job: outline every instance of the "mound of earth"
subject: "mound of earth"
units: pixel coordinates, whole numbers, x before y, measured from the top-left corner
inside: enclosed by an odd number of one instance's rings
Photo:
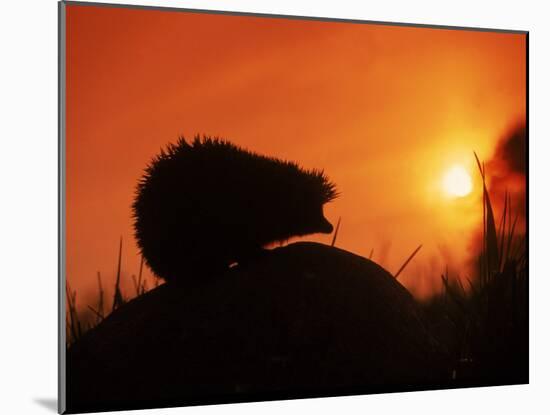
[[[215,279],[185,287],[162,285],[119,308],[70,348],[67,354],[67,407],[70,412],[141,408],[303,397],[326,396],[429,388],[447,378],[444,352],[425,328],[419,311],[411,295],[384,269],[372,261],[337,248],[314,243],[295,243],[272,251],[254,262],[232,268]]]

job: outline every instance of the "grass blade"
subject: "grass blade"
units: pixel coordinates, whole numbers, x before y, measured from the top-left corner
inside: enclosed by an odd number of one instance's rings
[[[422,245],[419,245],[412,253],[404,263],[394,276],[394,278],[396,278],[397,279],[400,274],[405,268],[408,264],[414,257],[417,253],[422,247]]]
[[[504,261],[504,242],[506,231],[506,223],[508,205],[509,195],[506,189],[505,194],[505,200],[503,212],[501,220],[499,229],[500,241],[498,253],[499,253],[498,264],[498,270],[502,269]]]
[[[122,238],[121,236],[120,241],[119,248],[118,263],[116,279],[114,296],[112,309],[113,311],[118,307],[123,304],[123,300],[122,295],[120,289],[121,264],[122,248]]]
[[[101,322],[104,318],[104,292],[102,287],[101,276],[101,275],[99,271],[97,272],[98,286],[99,294],[97,314],[100,316],[100,321],[99,319],[98,323]]]
[[[332,247],[334,247],[338,233],[341,221],[341,217],[339,217],[335,230],[331,244]]]
[[[484,228],[484,242],[486,261],[487,266],[486,273],[486,279],[488,280],[494,271],[498,271],[498,244],[496,228],[492,206],[486,185],[484,168],[480,162],[476,153],[474,151],[474,155],[478,165],[482,179],[483,184]]]

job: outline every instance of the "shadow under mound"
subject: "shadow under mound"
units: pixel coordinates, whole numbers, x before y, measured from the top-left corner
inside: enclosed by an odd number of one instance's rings
[[[67,407],[69,412],[79,412],[327,396],[425,389],[442,384],[448,377],[445,355],[438,344],[426,330],[415,302],[409,293],[385,270],[373,262],[343,250],[315,243],[296,243],[275,250],[244,267],[231,268],[220,278],[184,289],[165,284],[135,299],[117,310],[70,348],[67,357]]]

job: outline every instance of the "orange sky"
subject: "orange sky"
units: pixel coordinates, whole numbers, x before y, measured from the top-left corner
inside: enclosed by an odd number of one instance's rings
[[[472,232],[481,222],[479,186],[472,151],[489,160],[500,137],[513,125],[525,119],[526,108],[525,35],[219,15],[67,5],[67,121],[66,128],[67,278],[83,303],[91,299],[95,292],[97,270],[107,282],[114,280],[119,236],[124,236],[123,271],[125,280],[139,269],[139,259],[132,233],[130,211],[135,185],[146,163],[168,142],[197,133],[221,136],[256,152],[293,160],[308,168],[322,168],[338,186],[342,196],[325,207],[326,216],[334,225],[340,215],[342,220],[337,246],[367,257],[374,248],[373,259],[394,273],[419,243],[424,246],[399,279],[416,295],[423,298],[439,285],[439,276],[447,264],[463,274]],[[439,181],[447,168],[458,162],[470,171],[475,179],[474,194],[455,200],[442,194]],[[329,234],[304,238],[330,243]]]

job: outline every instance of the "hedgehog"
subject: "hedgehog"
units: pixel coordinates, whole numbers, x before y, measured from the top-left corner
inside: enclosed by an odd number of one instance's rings
[[[337,197],[336,187],[320,169],[305,170],[293,162],[265,156],[246,150],[224,139],[196,136],[192,142],[180,137],[175,144],[170,144],[151,160],[138,183],[132,208],[136,241],[146,263],[156,276],[168,282],[180,282],[201,276],[213,275],[264,253],[267,245],[288,240],[292,237],[318,233],[332,233],[332,224],[324,217],[323,205]]]

